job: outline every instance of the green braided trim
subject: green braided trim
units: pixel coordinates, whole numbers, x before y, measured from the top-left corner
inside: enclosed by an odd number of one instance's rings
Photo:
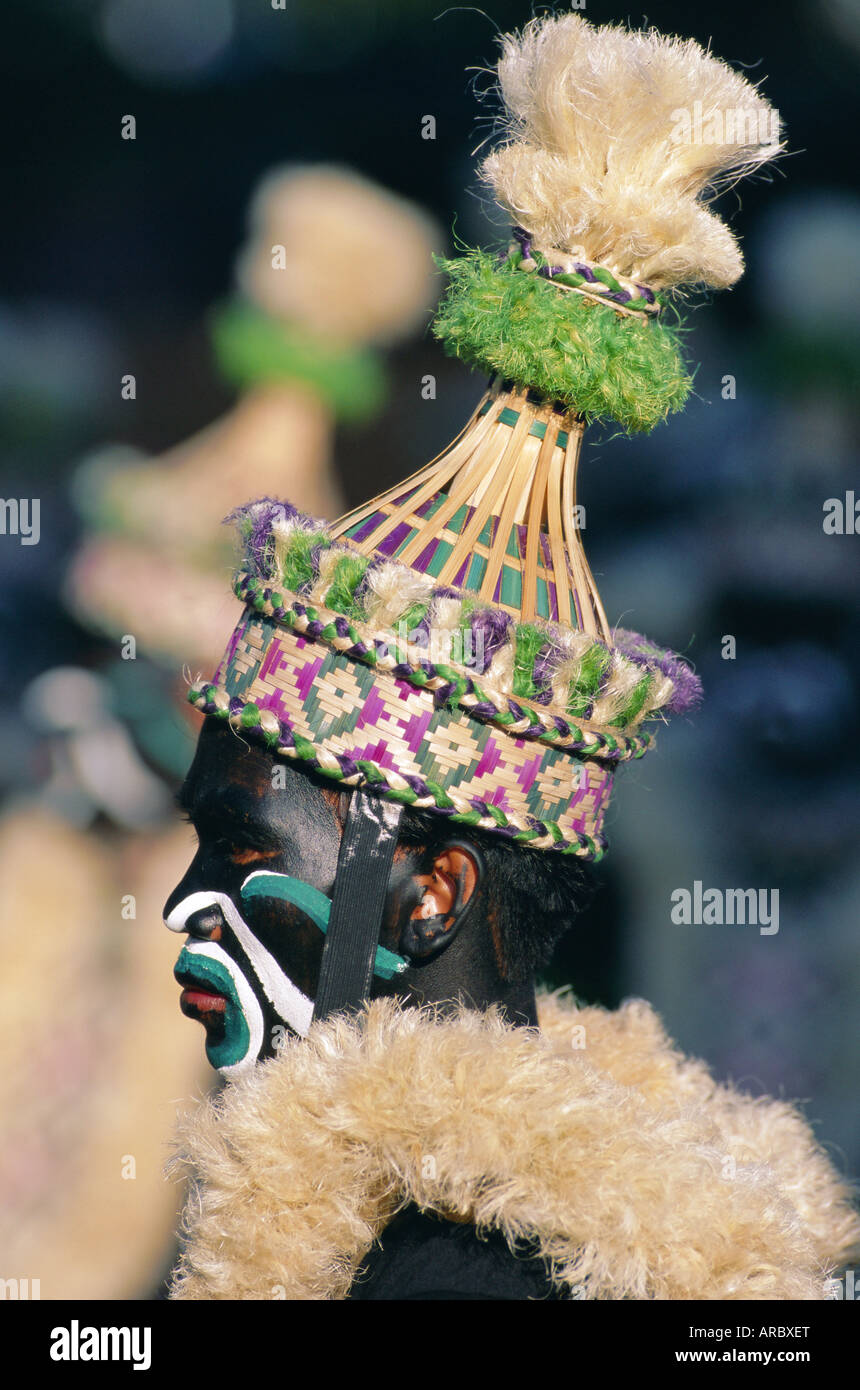
[[[473,250],[456,260],[437,259],[437,264],[448,273],[451,283],[439,306],[432,328],[448,353],[491,374],[499,374],[562,404],[587,420],[615,421],[628,433],[648,433],[671,412],[682,409],[693,386],[681,356],[677,331],[649,316],[618,315],[579,294],[565,294],[535,273],[524,273],[513,260],[501,261],[481,250]]]
[[[279,321],[246,304],[234,302],[215,309],[211,319],[212,341],[220,370],[232,384],[243,390],[263,383],[298,382],[313,389],[337,417],[347,421],[362,421],[373,417],[381,407],[386,393],[385,375],[377,356],[366,350],[335,347],[300,326]]]
[[[598,302],[603,302],[609,307],[614,309],[619,306],[611,300],[600,300],[600,293],[595,291],[585,275],[571,269],[571,271],[558,271],[552,275],[550,284],[565,285],[575,288],[585,288],[597,294]],[[643,295],[632,295],[623,302],[622,309],[645,313],[657,312],[664,307],[666,300],[665,295],[655,294],[653,302]],[[589,267],[594,277],[609,290],[617,293],[630,292],[607,268],[594,264]],[[530,258],[538,268],[551,265],[550,259],[540,252],[532,249]],[[524,258],[521,249],[518,247],[507,256],[508,263],[520,268]]]

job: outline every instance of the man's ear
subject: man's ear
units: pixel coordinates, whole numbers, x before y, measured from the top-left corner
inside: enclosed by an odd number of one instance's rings
[[[412,881],[419,900],[401,927],[400,952],[414,960],[428,960],[442,950],[457,934],[477,896],[477,891],[485,876],[485,865],[478,849],[467,841],[449,840],[436,853],[426,872],[414,875]]]

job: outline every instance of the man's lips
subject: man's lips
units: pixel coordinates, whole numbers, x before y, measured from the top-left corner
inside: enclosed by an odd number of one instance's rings
[[[183,988],[180,997],[180,1006],[185,1010],[193,1010],[200,1013],[222,1013],[226,1010],[226,997],[210,990],[195,986]]]
[[[183,987],[180,997],[180,1006],[183,1012],[224,1014],[227,1003],[226,996],[207,983],[196,980],[184,973],[176,975],[177,980]]]

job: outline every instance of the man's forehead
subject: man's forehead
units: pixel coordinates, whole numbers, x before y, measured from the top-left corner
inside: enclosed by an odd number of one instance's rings
[[[271,755],[237,738],[230,728],[207,719],[201,731],[194,758],[180,793],[180,803],[189,810],[214,787],[237,789],[261,797],[272,784],[272,759]]]
[[[182,809],[193,814],[235,816],[268,823],[292,821],[298,815],[341,825],[337,814],[341,794],[337,788],[318,784],[288,762],[236,735],[233,730],[217,721],[207,719],[201,732],[193,762],[177,799]]]

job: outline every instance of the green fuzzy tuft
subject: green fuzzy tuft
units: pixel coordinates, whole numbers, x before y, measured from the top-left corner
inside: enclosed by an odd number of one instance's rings
[[[612,722],[613,727],[625,728],[638,716],[652,690],[654,683],[654,677],[646,673],[634,688],[626,704]]]
[[[302,586],[312,582],[315,577],[315,571],[311,556],[312,549],[319,544],[328,548],[331,544],[331,540],[324,531],[312,531],[296,530],[291,537],[283,559],[282,573],[280,579],[286,587],[294,592],[300,592]]]
[[[514,695],[524,698],[533,699],[537,693],[534,678],[534,664],[539,651],[546,645],[547,639],[546,633],[533,625],[524,623],[516,625],[516,636],[512,687]]]
[[[398,621],[403,623],[407,632],[407,636],[415,630],[423,621],[426,618],[429,606],[429,602],[425,601],[419,601],[414,603],[403,613]]]
[[[333,611],[355,618],[360,617],[360,609],[354,598],[355,591],[369,563],[369,557],[349,553],[343,555],[335,567],[332,582],[326,594],[326,606]]]
[[[683,362],[676,332],[661,323],[616,313],[575,293],[558,290],[541,277],[517,268],[515,261],[498,262],[494,256],[478,249],[456,260],[435,259],[450,277],[450,284],[434,319],[433,330],[448,354],[559,401],[587,420],[614,420],[629,433],[648,433],[670,413],[683,407],[693,386]]]
[[[577,677],[570,683],[570,696],[567,706],[568,712],[575,717],[584,717],[597,695],[602,678],[611,660],[611,653],[600,644],[594,643],[583,655]]]

